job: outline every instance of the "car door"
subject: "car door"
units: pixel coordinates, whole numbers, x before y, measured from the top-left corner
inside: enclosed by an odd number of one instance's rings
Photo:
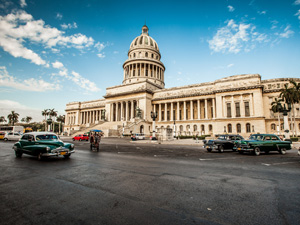
[[[262,146],[261,149],[262,150],[267,151],[271,151],[273,147],[273,142],[271,136],[268,135],[264,137],[264,141]]]
[[[19,140],[21,137],[22,136],[18,133],[14,133],[11,138],[11,140],[15,141],[19,141]]]

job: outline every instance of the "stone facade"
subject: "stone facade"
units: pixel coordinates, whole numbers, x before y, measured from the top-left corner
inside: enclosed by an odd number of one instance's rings
[[[84,102],[74,102],[66,104],[66,123],[64,128],[67,133],[84,132],[92,128],[102,129],[107,136],[112,136],[132,133],[144,133],[150,136],[153,130],[152,125],[151,111],[157,112],[155,127],[156,132],[160,133],[167,128],[174,130],[176,135],[210,135],[226,133],[238,133],[247,138],[251,133],[277,133],[278,120],[276,115],[270,111],[272,101],[277,98],[284,84],[289,83],[290,78],[285,78],[262,80],[260,74],[249,74],[229,76],[212,82],[203,83],[171,88],[165,88],[164,74],[165,68],[161,61],[161,57],[157,43],[148,34],[148,28],[144,25],[141,35],[134,39],[128,52],[128,58],[123,65],[124,73],[123,84],[106,88],[106,94],[103,99]],[[297,124],[296,129],[300,134],[300,116],[299,105],[295,105],[295,111]],[[283,133],[283,126],[281,125],[281,133]],[[300,79],[293,79],[299,83]]]

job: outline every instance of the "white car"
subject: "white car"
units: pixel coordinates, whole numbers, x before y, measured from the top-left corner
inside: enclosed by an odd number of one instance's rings
[[[19,133],[7,132],[9,133],[6,133],[3,140],[6,141],[19,141],[19,139],[20,139],[22,135]]]

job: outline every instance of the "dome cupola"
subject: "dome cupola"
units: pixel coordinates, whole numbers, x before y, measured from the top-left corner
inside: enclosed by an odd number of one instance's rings
[[[130,48],[128,52],[128,58],[123,65],[124,73],[124,77],[123,84],[127,84],[137,82],[148,80],[155,84],[161,88],[164,88],[164,73],[165,69],[164,64],[160,61],[161,55],[158,46],[156,42],[153,38],[149,36],[149,29],[145,24],[142,28],[142,31],[141,35],[135,38],[130,45]]]

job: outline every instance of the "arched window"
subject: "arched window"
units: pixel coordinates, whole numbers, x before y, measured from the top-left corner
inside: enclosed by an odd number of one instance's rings
[[[190,125],[187,125],[186,127],[186,131],[189,132],[190,132]]]
[[[251,127],[250,123],[247,123],[246,126],[246,132],[249,133],[251,132]]]
[[[236,127],[237,127],[236,130],[237,128],[237,133],[241,133],[241,124],[238,123]]]
[[[210,123],[209,128],[209,132],[212,132],[213,131],[213,127]]]
[[[151,58],[154,58],[154,56],[155,55],[151,54]]]
[[[133,55],[133,58],[137,57],[136,56],[135,52]]]
[[[271,125],[271,130],[274,131],[276,130],[276,126],[273,122]]]
[[[205,126],[203,125],[201,125],[201,131],[205,132]]]
[[[143,35],[140,39],[140,44],[144,43],[143,42]]]
[[[146,51],[145,56],[146,57],[148,57],[148,53]]]
[[[228,133],[232,133],[232,125],[230,124],[227,125]]]
[[[197,125],[194,125],[193,128],[194,131],[197,131]]]
[[[150,45],[153,46],[153,42],[151,38],[150,39]]]
[[[300,130],[300,122],[298,125],[298,129]]]

